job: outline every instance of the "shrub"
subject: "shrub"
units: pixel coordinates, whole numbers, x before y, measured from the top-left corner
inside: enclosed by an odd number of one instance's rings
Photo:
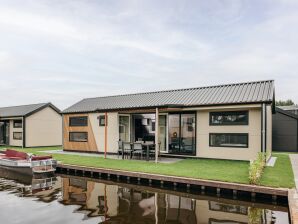
[[[258,155],[256,159],[250,163],[249,172],[249,183],[251,184],[255,184],[255,185],[259,184],[261,178],[266,162],[266,155],[263,153],[258,153]]]

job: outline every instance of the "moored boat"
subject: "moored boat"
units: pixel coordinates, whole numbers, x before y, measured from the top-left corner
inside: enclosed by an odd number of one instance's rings
[[[6,149],[6,151],[4,151],[0,152],[0,167],[9,170],[21,173],[21,174],[33,176],[34,175],[38,175],[45,174],[54,173],[56,169],[57,161],[53,159],[51,155],[41,156],[35,155],[10,149]]]

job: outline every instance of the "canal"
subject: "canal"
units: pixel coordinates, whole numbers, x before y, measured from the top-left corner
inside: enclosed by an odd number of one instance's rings
[[[116,182],[107,180],[86,178],[86,177],[63,175],[35,179],[0,170],[0,206],[1,222],[6,224],[15,223],[29,224],[38,223],[60,223],[64,224],[87,223],[109,223],[117,224],[132,223],[136,224],[149,223],[193,224],[197,223],[206,224],[242,224],[246,223],[257,224],[285,224],[289,223],[287,202],[279,201],[273,204],[267,201],[252,201],[246,197],[236,199],[229,195],[223,195],[219,196],[210,192],[185,192],[181,190],[144,186],[130,183]]]

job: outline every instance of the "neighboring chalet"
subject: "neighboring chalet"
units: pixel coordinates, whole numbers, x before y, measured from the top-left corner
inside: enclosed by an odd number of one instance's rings
[[[273,116],[273,141],[272,145],[273,151],[296,152],[298,152],[298,116],[295,112],[295,107],[297,110],[297,106],[289,106],[285,107],[276,107],[276,112]]]
[[[23,105],[19,106],[5,107],[0,108],[0,145],[4,145],[26,147],[53,146],[62,145],[62,118],[60,112],[60,110],[50,103],[43,103],[39,104]]]
[[[256,158],[258,152],[266,152],[270,157],[272,148],[272,113],[275,107],[274,96],[274,80],[260,81],[193,88],[161,91],[84,99],[63,111],[63,148],[67,151],[91,152],[116,154],[118,150],[118,141],[130,142],[141,141],[154,141],[158,139],[157,147],[161,155],[240,160],[250,160]]]

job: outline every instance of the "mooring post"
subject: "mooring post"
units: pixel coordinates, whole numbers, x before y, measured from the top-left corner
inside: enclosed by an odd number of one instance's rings
[[[162,189],[164,186],[164,181],[161,180],[160,183]]]
[[[187,189],[187,192],[191,191],[190,190],[190,184],[188,184],[186,185]]]
[[[233,199],[237,199],[237,190],[233,190]]]
[[[256,193],[255,192],[251,192],[251,199],[254,203],[256,197]]]
[[[127,183],[131,182],[130,181],[130,177],[128,175],[127,177]]]
[[[149,186],[153,185],[152,184],[152,179],[149,179]]]
[[[175,182],[173,183],[174,189],[175,191],[177,188],[177,183]]]
[[[277,203],[277,195],[272,195],[272,203],[276,205]]]
[[[216,188],[217,196],[220,196],[220,191],[222,190],[218,187]]]
[[[201,194],[205,194],[205,186],[201,186]]]

